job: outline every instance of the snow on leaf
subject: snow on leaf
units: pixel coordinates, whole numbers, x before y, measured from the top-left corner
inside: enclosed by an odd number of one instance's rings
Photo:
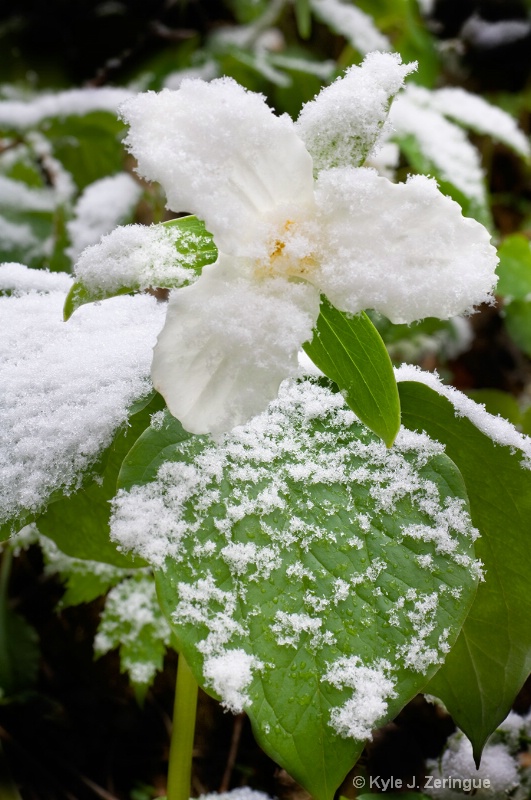
[[[169,414],[145,432],[130,452],[119,479],[120,490],[114,505],[111,534],[121,547],[141,555],[154,566],[163,608],[186,658],[203,687],[217,695],[228,708],[247,710],[261,745],[320,798],[328,796],[327,781],[339,784],[374,726],[391,717],[439,666],[456,636],[474,592],[478,573],[472,545],[477,533],[470,524],[461,480],[439,444],[422,435],[402,430],[391,450],[359,423],[340,395],[313,379],[297,383],[284,381],[278,399],[260,416],[216,440],[188,436]],[[341,682],[343,659],[356,656],[355,670]],[[370,669],[381,674],[378,691],[367,690]],[[409,535],[413,525],[426,526],[421,537]],[[331,775],[324,776],[318,764],[333,763]],[[305,753],[304,766],[297,754]]]
[[[52,493],[58,490],[70,491],[79,486],[83,473],[93,465],[98,456],[111,441],[115,430],[128,419],[128,406],[151,390],[148,374],[153,342],[161,323],[161,312],[154,299],[146,296],[116,298],[107,305],[86,307],[67,325],[62,320],[63,293],[57,290],[45,294],[32,291],[21,296],[0,297],[0,466],[3,478],[0,490],[0,524],[27,513],[34,514],[42,510]],[[52,283],[52,275],[41,274],[43,284]]]
[[[128,674],[138,699],[142,700],[157,671],[161,669],[165,651],[170,642],[170,629],[160,610],[153,578],[144,574],[123,580],[109,591],[94,643],[95,656],[100,657],[115,648],[119,648],[121,669]]]

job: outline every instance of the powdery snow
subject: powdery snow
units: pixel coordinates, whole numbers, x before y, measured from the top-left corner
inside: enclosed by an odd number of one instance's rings
[[[263,666],[260,661],[253,656],[248,654],[243,649],[227,649],[220,655],[211,656],[205,659],[203,671],[207,686],[211,687],[221,697],[224,707],[236,714],[242,712],[245,705],[250,705],[251,701],[246,691],[252,680],[253,670],[259,669]]]
[[[387,709],[388,700],[396,696],[394,689],[397,680],[391,677],[392,667],[388,661],[381,660],[369,665],[363,664],[358,656],[347,658],[341,658],[329,666],[328,670],[321,679],[340,689],[347,687],[353,690],[353,694],[342,706],[333,708],[331,712],[331,724],[338,734],[345,738],[350,737],[360,740],[370,739],[379,719],[383,717]]]
[[[432,576],[434,562],[443,558],[454,565],[454,574],[461,584],[465,572],[477,576],[476,562],[469,556],[470,544],[476,535],[463,502],[442,498],[432,480],[423,478],[418,472],[443,452],[443,445],[404,429],[391,450],[358,424],[341,396],[312,381],[286,382],[266,412],[214,442],[192,438],[175,445],[183,460],[163,463],[153,482],[119,493],[113,505],[111,536],[124,549],[139,553],[156,568],[165,569],[168,557],[178,566],[177,603],[172,615],[175,625],[190,625],[197,633],[197,650],[203,655],[205,675],[228,708],[247,707],[253,698],[254,669],[269,670],[265,653],[255,652],[265,665],[250,664],[246,649],[254,617],[264,618],[265,609],[248,598],[255,583],[291,586],[294,579],[307,583],[295,603],[280,596],[278,605],[267,610],[265,637],[277,648],[307,652],[317,665],[324,654],[347,646],[334,620],[344,607],[370,592],[389,613],[389,623],[401,629],[400,643],[390,647],[390,660],[423,674],[432,665],[442,661],[448,648],[448,631],[440,623],[455,586],[435,585],[433,594],[390,591],[387,582],[393,567],[371,543],[376,531],[386,530],[404,502],[426,521],[426,537],[415,542],[414,553],[429,559],[411,559],[411,569]],[[393,685],[386,682],[377,702],[355,722],[355,705],[334,712],[333,718],[346,734],[365,737],[376,718],[385,712],[383,694],[390,698]],[[352,562],[343,579],[326,571],[317,551],[340,547]],[[377,605],[364,603],[360,618],[361,626],[376,625]],[[397,534],[399,543],[407,537],[407,520]],[[161,432],[166,424],[156,419],[154,429]],[[320,492],[319,508],[315,508],[315,491]]]
[[[129,220],[133,215],[134,209],[142,193],[142,187],[128,173],[121,173],[97,181],[87,186],[76,203],[74,210],[74,218],[67,223],[67,228],[71,243],[66,252],[73,261],[85,248],[98,242],[103,235],[108,234],[118,225]]]
[[[304,105],[296,123],[296,129],[312,156],[315,171],[341,166],[361,166],[383,131],[392,99],[403,86],[405,77],[416,69],[416,63],[402,64],[398,54],[370,53],[365,59],[362,66],[351,66],[345,74],[320,92],[317,100],[312,100]]]
[[[476,768],[473,758],[471,742],[460,731],[448,739],[447,747],[439,761],[427,761],[427,771],[435,780],[429,780],[423,791],[431,797],[441,800],[463,800],[463,781],[470,781],[470,788],[473,780],[479,788],[474,788],[473,797],[499,799],[508,797],[510,792],[519,785],[519,776],[515,759],[511,756],[503,744],[487,744],[483,752],[479,769]],[[439,786],[437,780],[447,778],[446,785]],[[490,782],[488,786],[481,786],[486,781]]]
[[[195,262],[194,248],[201,240],[197,234],[182,230],[176,226],[157,225],[147,226],[136,224],[117,228],[102,238],[100,242],[86,248],[78,258],[75,269],[76,278],[95,295],[103,296],[123,288],[132,288],[143,289],[151,287],[184,286],[195,281],[198,276],[189,266]],[[176,249],[177,242],[180,246],[181,252]]]
[[[465,417],[484,434],[497,444],[510,447],[522,453],[522,466],[531,470],[531,437],[519,433],[511,423],[500,416],[494,416],[486,411],[485,406],[477,403],[453,387],[443,384],[437,374],[423,371],[418,366],[404,364],[394,371],[397,381],[414,381],[423,383],[451,402],[457,417]]]
[[[413,136],[426,159],[434,165],[441,177],[454,185],[467,197],[474,199],[482,204],[486,203],[486,191],[483,171],[477,149],[469,141],[466,132],[448,120],[436,109],[431,107],[431,92],[421,87],[410,84],[394,101],[389,114],[389,119],[398,137]]]
[[[22,182],[0,175],[0,205],[12,210],[15,209],[22,212],[34,211],[35,212],[53,212],[58,203],[57,196],[54,190],[50,188],[38,188],[28,186]]]
[[[85,306],[67,324],[62,321],[65,293],[54,291],[47,294],[31,293],[18,297],[0,297],[0,469],[3,479],[0,489],[0,523],[26,511],[37,512],[44,506],[50,494],[59,489],[72,490],[79,484],[81,477],[111,440],[116,429],[127,420],[129,405],[151,389],[148,375],[154,341],[162,322],[163,311],[153,298],[145,296],[115,298],[100,306]],[[40,272],[39,280],[51,281],[53,277]]]
[[[78,116],[84,115],[93,111],[106,111],[116,114],[119,106],[133,94],[126,89],[106,87],[107,88],[95,88],[73,89],[56,93],[44,93],[28,99],[12,99],[0,101],[0,128],[23,130],[37,125],[45,119],[57,117]]]
[[[518,127],[516,120],[503,110],[493,105],[477,95],[458,87],[448,87],[428,93],[424,90],[423,94],[427,105],[444,115],[472,129],[477,132],[486,134],[499,141],[504,143],[524,157],[528,157],[531,153],[529,139]]]
[[[122,670],[127,672],[133,684],[149,685],[157,670],[161,668],[161,655],[170,643],[171,631],[168,623],[162,614],[156,592],[155,582],[151,576],[136,575],[125,579],[109,591],[94,642],[94,656],[101,656],[115,648],[120,648],[120,657]],[[147,647],[146,642],[151,642],[152,646]]]
[[[72,285],[72,277],[66,273],[43,270],[31,269],[22,264],[14,262],[0,263],[0,293],[7,293],[15,295],[22,295],[32,291],[39,292],[50,292],[61,291],[67,293]]]

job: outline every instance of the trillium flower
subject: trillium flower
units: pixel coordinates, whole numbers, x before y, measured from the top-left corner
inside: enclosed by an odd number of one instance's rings
[[[217,262],[204,268],[198,282],[171,293],[164,327],[154,351],[152,374],[154,384],[185,428],[194,433],[223,432],[259,413],[276,394],[281,381],[296,370],[298,350],[311,338],[323,292],[338,309],[355,314],[366,308],[377,309],[394,322],[410,322],[428,316],[446,318],[472,309],[475,304],[488,300],[495,281],[496,256],[487,231],[476,221],[464,218],[458,205],[440,193],[434,181],[419,175],[405,183],[395,184],[362,165],[375,148],[385,126],[390,102],[413,67],[401,64],[397,55],[373,53],[304,107],[296,124],[288,116],[276,117],[261,95],[249,92],[230,79],[183,81],[180,90],[141,94],[126,102],[121,113],[130,126],[127,142],[142,175],[163,185],[170,210],[196,214],[211,232],[219,252]]]

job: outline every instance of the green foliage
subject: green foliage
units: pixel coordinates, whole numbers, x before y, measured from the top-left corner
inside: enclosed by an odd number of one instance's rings
[[[143,561],[120,552],[110,538],[110,514],[118,483],[125,491],[156,484],[162,464],[182,465],[181,480],[163,485],[163,500],[185,491],[189,474],[198,475],[222,454],[224,443],[190,435],[166,411],[149,420],[165,406],[157,394],[138,404],[80,488],[68,496],[56,491],[38,522],[48,572],[56,570],[67,588],[60,607],[87,602],[109,592],[96,641],[97,655],[118,647],[122,671],[128,672],[140,703],[162,662],[171,629],[203,688],[228,702],[209,670],[212,660],[236,649],[253,663],[245,704],[259,744],[321,800],[330,799],[363,747],[363,738],[344,738],[330,726],[331,709],[346,705],[359,689],[324,680],[331,664],[349,658],[351,668],[362,665],[393,678],[395,693],[371,724],[387,723],[416,692],[425,688],[441,697],[480,755],[487,737],[505,716],[531,667],[529,572],[530,473],[520,463],[521,454],[494,442],[464,417],[457,417],[449,402],[421,384],[401,383],[399,394],[384,340],[394,357],[415,358],[419,341],[435,336],[440,345],[454,336],[452,322],[428,319],[405,327],[371,315],[347,316],[323,301],[314,338],[304,349],[344,395],[348,405],[377,436],[356,422],[342,427],[318,414],[288,423],[278,456],[262,466],[259,480],[252,482],[252,440],[245,443],[237,481],[238,458],[224,462],[217,478],[184,506],[182,542],[155,575],[165,619]],[[236,24],[191,31],[187,39],[143,58],[139,72],[130,71],[131,85],[159,89],[174,70],[203,69],[210,75],[229,74],[250,89],[263,92],[276,110],[296,116],[302,106],[347,65],[360,62],[363,55],[321,15],[317,25],[310,1],[226,0]],[[81,190],[124,169],[123,125],[112,112],[47,117],[25,128],[0,130],[0,175],[14,183],[0,202],[2,229],[0,261],[18,261],[35,268],[70,271],[68,228]],[[386,464],[412,470],[413,480],[430,481],[444,499],[470,500],[472,519],[482,535],[475,549],[485,566],[486,578],[477,591],[469,571],[433,544],[404,536],[405,527],[425,523],[429,515],[414,499],[416,488],[385,510],[378,505]],[[406,61],[419,60],[415,81],[426,87],[441,85],[441,62],[434,38],[422,20],[416,0],[356,0]],[[528,239],[519,233],[506,237],[500,248],[499,285],[506,327],[518,348],[531,357],[531,252]],[[37,672],[38,646],[34,628],[8,605],[7,576],[11,549],[5,549],[0,610],[0,689],[10,698],[31,685]],[[434,175],[442,191],[457,200],[465,213],[493,228],[487,185],[469,197],[431,162],[414,136],[397,136],[405,170]],[[427,639],[435,648],[444,640],[451,648],[444,667],[433,661],[423,672],[406,665],[402,650],[419,632],[416,602],[437,593],[440,603]],[[163,224],[197,236],[192,246],[185,238],[176,243],[176,265],[189,267],[192,279],[218,256],[212,237],[197,218],[186,217]],[[469,396],[531,434],[531,407],[523,413],[516,398],[494,390],[478,390]],[[412,430],[425,431],[447,448],[422,464],[415,454],[392,446],[399,429],[401,403],[403,423]],[[107,291],[76,282],[65,302],[65,320],[82,305],[147,288],[138,284]],[[309,462],[332,468],[348,452],[349,482],[308,477]],[[224,554],[231,545],[274,554],[271,564],[250,559],[237,569]],[[206,610],[199,595],[188,616],[183,612],[189,589],[209,580],[217,593]],[[161,196],[155,192],[144,197],[135,217],[144,221],[163,219]],[[213,652],[206,647],[212,621],[234,632],[228,649]],[[267,512],[257,510],[257,495],[272,496],[286,475],[282,505]],[[0,540],[34,518],[28,513],[0,528]],[[528,94],[502,100],[516,112],[531,108]],[[290,446],[303,433],[306,461],[297,461]],[[300,622],[301,630],[281,633],[281,619]],[[460,543],[464,562],[475,556],[470,542]],[[59,73],[53,63],[38,75],[56,80]],[[148,288],[169,290],[182,283],[169,280]],[[425,800],[422,794],[390,795],[405,800]],[[235,597],[235,607],[224,617],[224,601]],[[28,69],[17,56],[17,76],[23,78]],[[23,203],[15,203],[17,186],[25,191]],[[376,800],[376,794],[363,794],[359,800]],[[298,526],[313,534],[301,539]],[[209,506],[208,492],[220,493]],[[340,598],[344,584],[353,590]]]
[[[259,744],[320,800],[329,800],[360,753],[367,733],[357,739],[340,735],[330,724],[332,709],[340,709],[355,694],[362,730],[364,689],[335,682],[327,676],[332,664],[368,667],[375,682],[388,670],[395,688],[368,727],[388,721],[423,686],[438,665],[429,660],[443,639],[450,645],[457,635],[475,591],[475,580],[465,565],[473,554],[471,542],[458,535],[459,558],[442,553],[433,541],[407,538],[406,527],[432,523],[419,498],[428,484],[438,495],[438,506],[466,496],[456,467],[444,455],[420,455],[408,446],[388,451],[365,427],[311,406],[312,417],[294,402],[293,416],[275,418],[275,433],[270,433],[265,420],[264,436],[254,440],[251,426],[246,457],[236,435],[217,447],[206,437],[184,437],[180,424],[170,416],[144,433],[126,458],[118,483],[123,490],[151,484],[164,461],[167,487],[155,489],[160,498],[179,484],[179,471],[170,474],[166,467],[177,464],[184,476],[198,475],[200,483],[179,512],[170,506],[167,512],[187,521],[179,535],[178,550],[155,572],[161,601],[179,646],[201,686],[213,694],[224,693],[209,671],[218,659],[243,654],[255,667],[243,700]],[[407,471],[418,488],[401,494],[391,475]],[[343,462],[343,481],[320,474],[319,464],[335,464]],[[260,455],[271,434],[279,441],[272,458]],[[273,509],[261,509],[260,497],[280,496]],[[398,492],[390,506],[380,499],[376,485],[384,492]],[[324,388],[300,389],[333,398]],[[438,608],[432,612],[423,605],[438,597]],[[427,662],[414,667],[416,655]],[[222,698],[231,706],[231,691]],[[420,566],[428,556],[430,569]],[[208,469],[217,464],[209,479]]]
[[[396,51],[400,53],[405,62],[418,61],[418,68],[414,78],[416,82],[428,87],[434,86],[439,73],[440,63],[434,39],[423,23],[419,13],[417,0],[357,0],[356,5],[374,18],[376,24],[379,29],[391,36]]]
[[[524,300],[514,300],[505,306],[504,313],[505,323],[508,331],[517,346],[527,355],[531,357],[531,303]]]
[[[129,574],[127,570],[99,561],[93,561],[83,558],[73,558],[60,551],[53,541],[42,535],[37,538],[43,552],[47,573],[57,574],[65,585],[66,590],[58,605],[59,609],[90,602],[103,595],[125,577]]]
[[[345,399],[362,422],[383,439],[388,447],[392,445],[400,426],[400,401],[390,358],[380,335],[368,316],[363,313],[353,316],[338,311],[323,297],[319,316],[312,341],[304,345],[305,351],[319,368],[345,392]]]
[[[499,278],[496,290],[500,296],[513,300],[525,300],[531,292],[531,251],[529,240],[521,234],[515,234],[505,238],[498,250],[499,261],[497,272]]]
[[[309,0],[295,0],[295,10],[297,25],[299,36],[303,39],[308,39],[311,32],[311,13]]]
[[[45,120],[41,125],[42,132],[51,144],[54,155],[73,177],[77,188],[81,190],[98,179],[114,174],[123,168],[124,154],[122,139],[125,132],[125,126],[114,114],[106,111],[94,111],[80,116],[70,116]]]
[[[531,597],[529,591],[529,575],[531,571],[531,554],[528,541],[531,518],[531,471],[521,463],[522,453],[496,444],[466,418],[456,415],[450,402],[427,387],[416,383],[399,383],[404,425],[414,430],[422,430],[446,445],[447,454],[457,465],[466,484],[473,521],[482,535],[476,546],[478,556],[483,561],[486,575],[458,639],[444,665],[431,682],[427,690],[442,699],[456,722],[471,740],[477,759],[487,739],[509,712],[515,697],[531,670],[531,636],[527,620],[531,611]]]
[[[498,251],[500,260],[497,270],[499,279],[496,292],[506,300],[503,310],[507,330],[519,348],[530,357],[531,354],[531,250],[528,239],[519,233],[506,237]]]
[[[142,573],[122,581],[108,593],[95,640],[95,654],[98,658],[113,649],[119,648],[121,671],[128,674],[138,702],[143,703],[147,691],[151,685],[157,671],[162,669],[165,651],[170,642],[170,629],[162,615],[156,595],[155,584],[152,576]]]

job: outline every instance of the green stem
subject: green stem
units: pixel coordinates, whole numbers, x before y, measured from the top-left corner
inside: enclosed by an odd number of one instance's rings
[[[170,746],[167,789],[167,800],[190,800],[191,788],[192,754],[193,750],[198,689],[198,685],[182,653],[179,656],[173,719],[173,727]]]

